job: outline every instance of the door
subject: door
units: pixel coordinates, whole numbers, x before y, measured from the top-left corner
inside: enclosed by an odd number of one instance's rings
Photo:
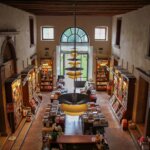
[[[88,79],[88,56],[89,58],[88,53],[79,53],[77,57],[78,58],[80,59],[80,67],[84,69],[81,71],[82,73],[81,77],[76,80],[83,81],[89,80]],[[67,70],[65,70],[65,68],[70,67],[69,62],[69,60],[67,59],[71,58],[69,53],[61,53],[61,64],[60,62],[61,66],[61,75],[64,75],[65,76],[67,72]]]

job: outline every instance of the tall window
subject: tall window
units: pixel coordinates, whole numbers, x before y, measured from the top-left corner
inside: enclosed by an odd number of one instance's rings
[[[30,36],[30,46],[34,45],[34,21],[33,17],[29,17],[29,22]]]
[[[97,40],[106,41],[107,39],[108,31],[108,27],[96,27],[95,30],[95,40]]]
[[[76,79],[78,80],[82,80],[84,81],[88,80],[88,65],[89,59],[88,48],[89,40],[88,36],[86,32],[80,28],[76,28],[76,29],[72,27],[65,30],[62,35],[60,40],[61,42],[61,48],[60,65],[60,74],[62,75],[66,75],[66,71],[65,69],[66,67],[70,67],[68,59],[70,58],[70,51],[72,51],[74,46],[74,42],[76,42],[76,49],[78,53],[77,58],[80,59],[80,64],[78,65],[83,68],[81,78]],[[75,34],[76,35],[76,39],[75,36]],[[76,30],[76,34],[75,33]]]
[[[54,28],[53,27],[43,26],[42,28],[41,26],[41,31],[42,29],[41,34],[41,40],[54,40]]]
[[[121,30],[122,18],[118,18],[117,20],[116,31],[116,45],[119,46],[120,46],[120,40],[121,34]]]

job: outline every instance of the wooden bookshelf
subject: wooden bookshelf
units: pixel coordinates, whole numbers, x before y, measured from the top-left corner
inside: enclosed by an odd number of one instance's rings
[[[114,91],[113,95],[110,99],[110,101],[109,101],[115,115],[119,122],[121,122],[122,119],[126,119],[128,120],[132,119],[133,106],[134,98],[135,81],[136,81],[135,77],[126,70],[122,68],[117,68],[115,69],[114,80]]]
[[[99,91],[103,91],[107,90],[107,85],[109,81],[109,73],[107,69],[107,66],[109,66],[109,59],[107,58],[97,58],[96,61],[96,90]]]
[[[21,78],[17,76],[13,76],[9,78],[8,78],[5,83],[6,95],[7,110],[7,114],[9,123],[11,130],[12,133],[16,132],[15,131],[22,119],[22,108],[23,104],[22,89]]]
[[[31,106],[30,102],[33,98],[33,94],[35,91],[36,86],[35,77],[35,70],[33,65],[32,65],[30,66],[29,66],[22,71],[21,74],[22,81],[23,85],[22,87],[23,91],[23,100],[24,106]]]
[[[53,89],[53,62],[51,58],[41,58],[41,64],[40,79],[40,90],[43,91],[52,91]]]

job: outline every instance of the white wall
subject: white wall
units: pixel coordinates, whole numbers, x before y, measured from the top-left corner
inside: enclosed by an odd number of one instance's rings
[[[53,53],[51,52],[56,50],[56,45],[59,45],[60,43],[60,39],[61,35],[67,28],[75,26],[74,25],[74,17],[72,16],[37,16],[37,24],[38,42],[38,51],[40,55],[40,56],[44,56],[44,49],[45,47],[49,47],[50,51],[50,55]],[[90,41],[90,45],[94,47],[94,50],[96,50],[101,47],[104,49],[104,53],[106,54],[110,54],[111,42],[111,27],[112,17],[102,16],[77,16],[77,27],[79,27],[85,30],[89,36]],[[97,26],[108,26],[109,30],[109,37],[108,42],[98,42],[94,40],[94,28]],[[40,31],[40,27],[45,25],[54,26],[55,30],[55,40],[53,41],[41,41]]]
[[[142,8],[125,14],[124,15],[116,16],[113,17],[112,30],[112,54],[117,56],[120,57],[120,61],[122,62],[123,60],[123,67],[126,68],[128,63],[128,68],[129,72],[131,72],[135,75],[137,82],[136,80],[135,99],[133,117],[134,121],[137,116],[136,115],[137,110],[136,110],[138,99],[138,90],[139,78],[139,74],[137,70],[136,71],[136,67],[139,67],[146,71],[150,70],[150,57],[148,60],[145,56],[147,55],[149,43],[150,41],[150,31],[149,33],[150,27],[150,5],[147,6]],[[122,17],[121,40],[120,43],[120,49],[116,48],[115,44],[116,34],[116,23],[117,17],[121,17],[120,16]]]
[[[27,65],[27,57],[29,61],[30,64],[30,56],[34,54],[36,51],[36,42],[37,44],[36,35],[36,17],[33,15],[21,10],[5,5],[0,3],[0,30],[5,29],[15,29],[20,32],[19,33],[19,34],[15,36],[14,41],[15,43],[16,55],[18,59],[17,64],[17,69],[19,73],[23,68],[22,62],[23,60],[26,68]],[[34,30],[35,36],[34,41],[35,39],[35,45],[31,47],[30,46],[30,41],[29,24],[29,16],[32,16],[34,19]],[[0,35],[0,50],[2,45],[2,44],[6,37]],[[1,54],[1,49],[0,52]]]

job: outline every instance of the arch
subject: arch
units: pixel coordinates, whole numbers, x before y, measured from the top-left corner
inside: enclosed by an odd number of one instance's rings
[[[16,56],[15,48],[14,43],[11,37],[7,37],[4,41],[2,45],[1,50],[2,63],[5,63],[11,60],[13,60],[14,64],[14,72],[17,73],[16,62],[17,59]]]
[[[75,43],[73,42],[80,43],[88,43],[89,41],[89,39],[87,33],[82,29],[77,27],[76,29],[73,27],[69,27],[71,28],[64,29],[66,30],[62,33],[60,41],[62,43]],[[76,30],[76,34],[75,32]],[[75,37],[76,35],[76,39]]]
[[[3,59],[3,63],[4,63],[10,60],[11,59],[16,60],[16,54],[13,39],[12,41],[11,37],[7,37],[3,43],[2,46],[1,51],[1,55]],[[7,52],[6,50],[7,48]]]

